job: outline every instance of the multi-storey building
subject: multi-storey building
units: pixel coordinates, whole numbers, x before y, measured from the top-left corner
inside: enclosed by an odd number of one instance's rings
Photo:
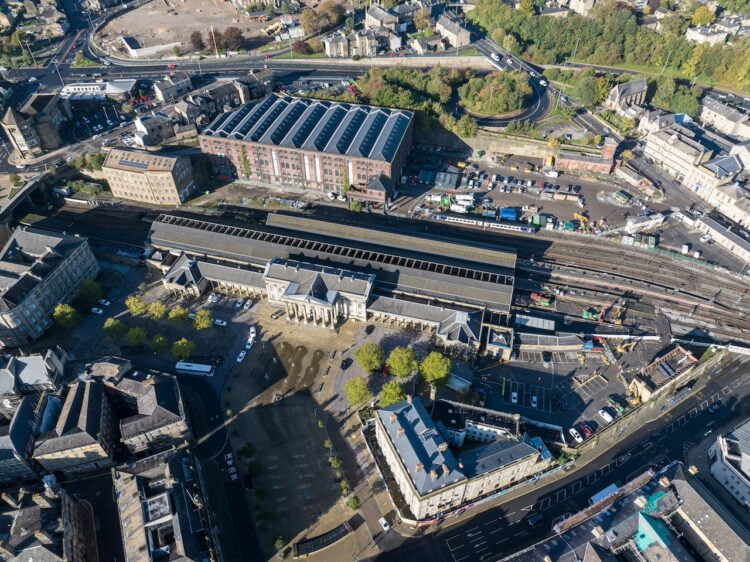
[[[419,520],[432,517],[526,479],[550,467],[552,457],[540,439],[521,438],[509,430],[497,431],[475,439],[485,445],[470,448],[457,455],[452,452],[447,441],[418,398],[409,399],[376,411],[375,422],[376,441],[395,483],[413,517]]]
[[[722,133],[744,140],[750,139],[750,117],[715,98],[711,96],[706,96],[701,103],[701,112],[699,117],[702,123],[713,127]]]
[[[165,76],[163,80],[154,83],[154,91],[157,99],[162,102],[175,102],[178,97],[188,93],[192,88],[192,83],[190,75],[184,72],[175,72]]]
[[[132,371],[128,361],[125,367],[117,370],[116,374],[102,378],[119,420],[120,439],[130,452],[138,456],[145,452],[154,453],[163,450],[184,445],[190,437],[190,433],[179,387],[175,378],[166,374],[147,374],[137,371]],[[98,371],[95,364],[91,372]]]
[[[101,380],[88,380],[75,382],[69,389],[58,418],[54,428],[41,434],[37,440],[32,458],[48,472],[60,472],[67,475],[86,472],[111,465],[114,457],[117,433],[117,418]]]
[[[204,131],[199,140],[202,152],[210,156],[217,171],[259,183],[294,187],[320,191],[348,191],[349,196],[384,203],[399,178],[411,147],[413,135],[413,113],[409,111],[307,99],[297,99],[272,95],[257,103],[246,104],[237,110],[220,115]]]
[[[33,94],[19,110],[8,108],[2,121],[2,127],[15,149],[24,157],[36,157],[47,151],[54,150],[63,145],[59,132],[62,123],[73,117],[68,101],[63,99],[58,94]]]
[[[75,295],[82,280],[95,277],[98,273],[98,265],[86,239],[75,236],[46,234],[27,228],[19,228],[13,234],[0,253],[0,341],[6,347],[16,347],[40,337],[51,323],[52,312],[58,304],[70,301]]]
[[[435,30],[439,35],[453,47],[458,48],[466,46],[471,43],[471,35],[470,31],[463,27],[460,22],[443,14],[436,24]]]
[[[63,349],[57,348],[55,350],[49,349],[42,355],[16,356],[8,354],[0,358],[0,414],[8,419],[12,418],[18,404],[23,397],[31,394],[55,391],[62,375],[67,356]]]
[[[149,115],[142,115],[135,120],[135,141],[138,146],[143,147],[156,147],[176,136],[174,125],[171,118],[163,113],[154,112]]]
[[[746,420],[729,433],[718,436],[712,448],[714,459],[710,469],[712,476],[745,508],[750,510],[750,421]]]
[[[34,430],[36,425],[37,411],[39,396],[34,393],[23,398],[16,408],[12,419],[0,421],[0,488],[15,486],[38,479],[35,463],[31,460],[34,443]]]
[[[112,149],[108,155],[102,168],[114,197],[162,205],[179,205],[189,198],[195,188],[191,165],[189,159],[183,157],[171,156],[164,154],[122,149]]]

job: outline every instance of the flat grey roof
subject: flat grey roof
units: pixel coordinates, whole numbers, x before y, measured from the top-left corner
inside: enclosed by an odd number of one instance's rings
[[[246,104],[235,110],[220,115],[202,132],[205,136],[252,142],[266,145],[287,147],[392,162],[414,116],[412,111],[371,106],[350,104],[301,98],[284,97],[273,94],[261,100]]]

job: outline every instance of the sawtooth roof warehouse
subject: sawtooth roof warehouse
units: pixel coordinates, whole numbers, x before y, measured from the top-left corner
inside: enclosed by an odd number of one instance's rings
[[[260,101],[246,104],[237,109],[219,115],[200,136],[200,150],[209,156],[218,172],[262,184],[272,184],[321,191],[338,193],[345,183],[351,185],[350,196],[384,204],[398,180],[412,145],[414,122],[414,113],[404,110],[271,95]]]

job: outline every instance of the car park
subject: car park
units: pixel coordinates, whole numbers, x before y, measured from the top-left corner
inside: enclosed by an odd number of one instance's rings
[[[238,363],[240,363],[245,359],[247,351],[243,350],[238,354],[236,361]]]
[[[569,428],[569,433],[578,444],[583,443],[583,438],[578,431],[574,428]]]
[[[214,322],[215,325],[221,327],[225,327],[227,326],[227,322],[225,320],[219,319],[215,319]]]
[[[599,416],[607,423],[611,423],[615,420],[614,419],[610,413],[603,409],[600,409],[598,412]]]
[[[101,308],[95,307],[91,309],[91,312],[94,314],[99,315],[103,314],[103,310]]]

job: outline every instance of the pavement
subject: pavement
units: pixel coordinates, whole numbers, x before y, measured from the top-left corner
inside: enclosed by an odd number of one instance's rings
[[[455,520],[450,520],[418,537],[405,538],[378,559],[442,562],[454,562],[493,559],[515,552],[548,536],[553,522],[568,513],[573,513],[586,506],[590,496],[612,483],[621,484],[651,466],[660,467],[682,457],[683,445],[705,430],[706,424],[713,419],[717,423],[730,423],[744,415],[750,394],[749,358],[729,356],[720,367],[715,369],[703,388],[690,398],[679,404],[668,414],[642,426],[596,458],[577,460],[573,471],[559,473],[555,481],[548,483],[543,479],[512,493],[507,494],[493,504],[487,505],[481,513],[470,510]],[[544,524],[531,528],[527,523],[528,517],[539,512],[545,517]],[[713,415],[708,411],[708,406],[719,400],[723,407]],[[415,533],[414,529],[404,528],[404,533]]]

